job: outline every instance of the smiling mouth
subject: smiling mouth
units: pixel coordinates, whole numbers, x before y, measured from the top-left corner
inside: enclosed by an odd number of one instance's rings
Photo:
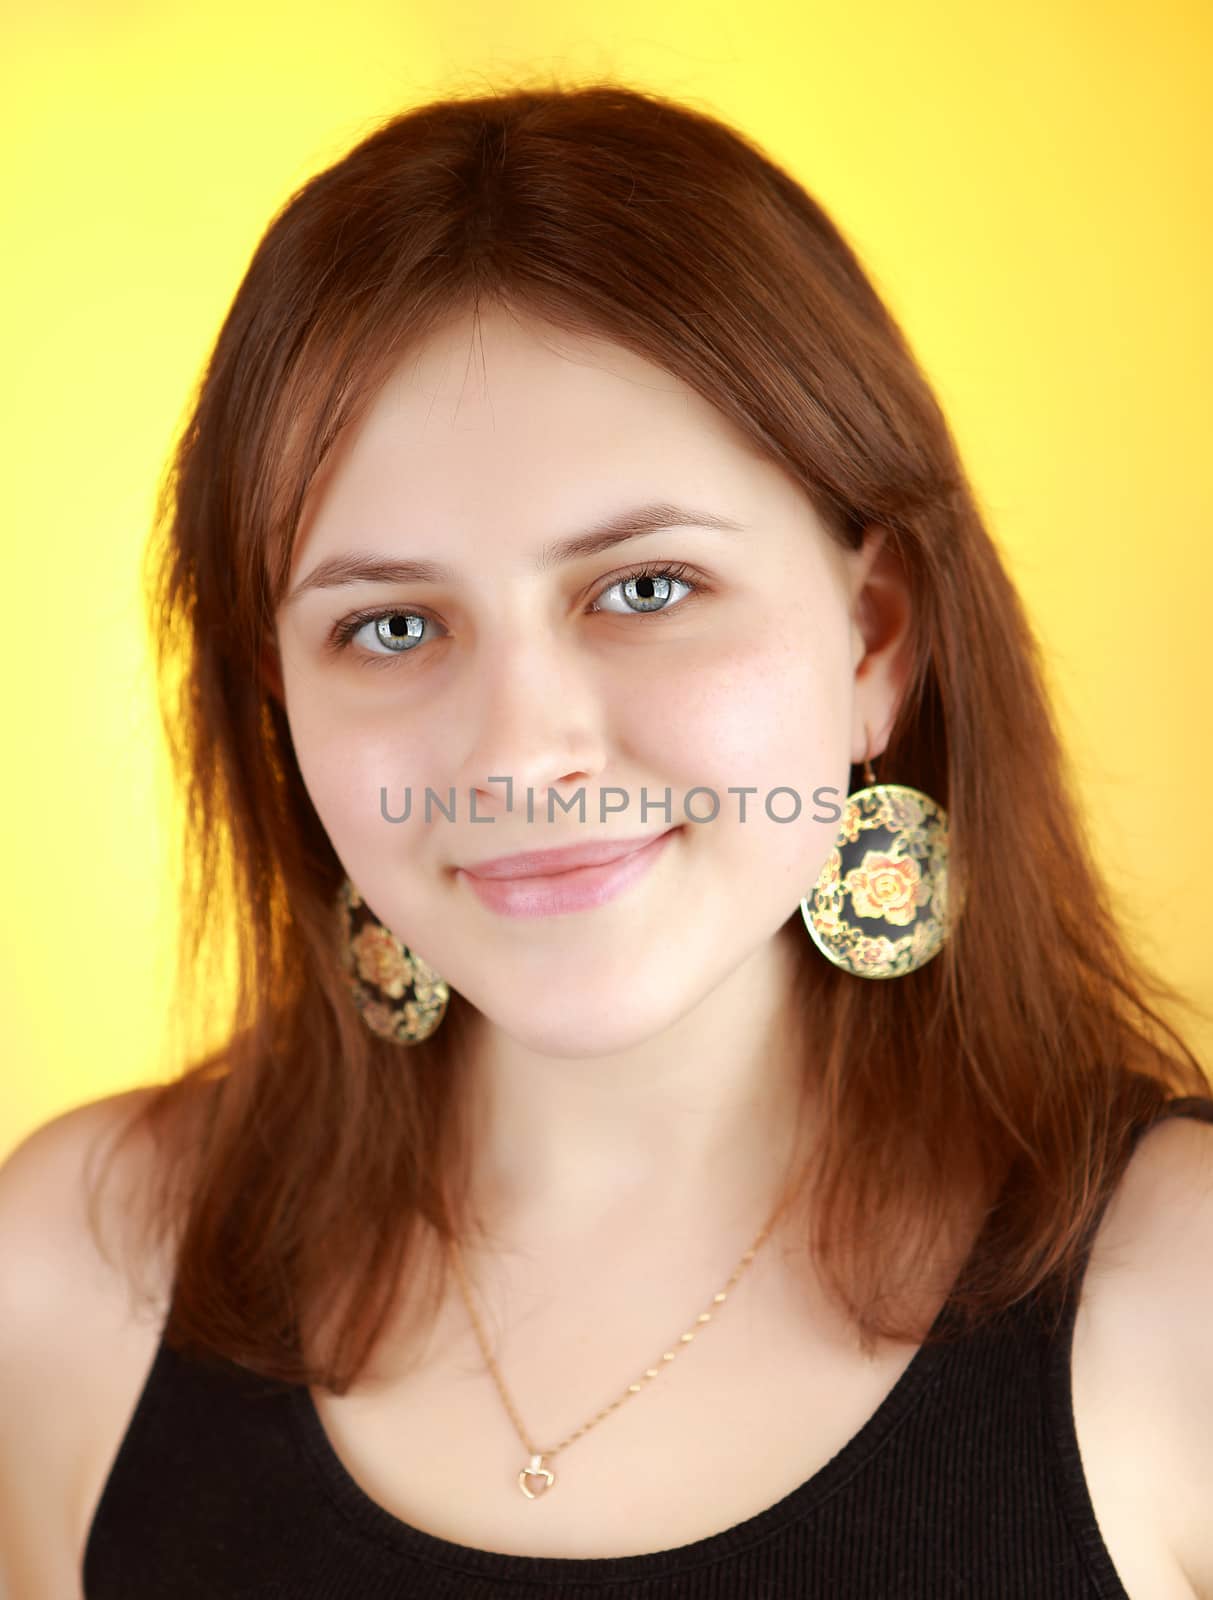
[[[566,854],[562,870],[551,871],[549,854],[546,872],[517,873],[518,857],[507,857],[495,864],[500,876],[481,876],[469,869],[455,868],[456,879],[464,879],[482,906],[494,913],[514,919],[542,919],[588,911],[609,903],[647,876],[681,830],[681,824],[636,842],[607,861],[569,866]],[[523,858],[533,865],[536,858]]]
[[[625,858],[653,843],[672,829],[666,829],[659,833],[615,841],[605,841],[562,849],[518,853],[497,857],[458,869],[481,881],[496,881],[555,878],[581,869],[606,865]]]

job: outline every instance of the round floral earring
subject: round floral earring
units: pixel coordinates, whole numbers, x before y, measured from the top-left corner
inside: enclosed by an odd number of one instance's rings
[[[814,944],[832,963],[858,976],[877,979],[904,975],[919,968],[938,953],[947,935],[949,834],[946,812],[923,792],[905,785],[876,783],[869,756],[864,759],[866,786],[847,796],[836,843],[823,866],[811,895],[800,900],[801,913]]]
[[[420,957],[406,948],[375,916],[347,877],[342,884],[337,897],[340,964],[355,1002],[365,1022],[377,1035],[404,1046],[419,1042],[435,1031],[445,1014],[449,998],[448,984]]]

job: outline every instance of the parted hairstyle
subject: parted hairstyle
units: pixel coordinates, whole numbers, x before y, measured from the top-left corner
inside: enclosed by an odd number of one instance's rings
[[[1089,843],[1045,690],[1040,647],[981,515],[944,415],[902,332],[823,207],[753,141],[703,110],[615,80],[569,85],[552,79],[418,105],[386,121],[291,196],[266,228],[220,329],[161,483],[144,569],[162,716],[182,796],[177,1066],[139,1105],[120,1142],[142,1132],[159,1152],[145,1218],[175,1263],[166,1339],[286,1381],[345,1391],[364,1366],[404,1283],[424,1278],[432,1313],[445,1289],[444,1252],[424,1244],[464,1237],[470,1159],[457,1090],[471,1004],[453,991],[445,1021],[427,1041],[401,1049],[366,1028],[338,971],[333,903],[344,873],[301,779],[284,710],[264,671],[308,485],[341,431],[355,424],[408,347],[454,314],[494,302],[627,347],[687,382],[800,484],[831,538],[854,549],[867,523],[884,525],[912,586],[913,665],[880,770],[933,796],[950,814],[953,924],[942,953],[913,974],[873,983],[833,967],[805,937],[796,1000],[813,1018],[814,1052],[803,1068],[823,1112],[810,1170],[797,1175],[800,1237],[863,1339],[926,1337],[900,1290],[919,1281],[956,1196],[979,1182],[987,1226],[951,1293],[951,1310],[970,1328],[1028,1294],[1049,1301],[1072,1280],[1087,1231],[1126,1162],[1130,1133],[1174,1094],[1210,1092],[1205,1070],[1166,1011],[1194,1005],[1132,951]]]

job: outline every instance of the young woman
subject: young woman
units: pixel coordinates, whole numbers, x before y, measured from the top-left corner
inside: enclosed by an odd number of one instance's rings
[[[389,122],[301,189],[271,223],[224,323],[166,485],[150,590],[168,727],[188,798],[182,1010],[209,1031],[176,1080],[79,1107],[34,1133],[0,1173],[0,1542],[9,1595],[116,1597],[762,1596],[1192,1600],[1213,1595],[1212,1101],[1208,1076],[1164,1013],[1177,997],[1127,951],[1078,817],[1029,624],[980,517],[946,422],[900,331],[823,209],[749,141],[700,111],[619,85],[532,89],[424,106]]]

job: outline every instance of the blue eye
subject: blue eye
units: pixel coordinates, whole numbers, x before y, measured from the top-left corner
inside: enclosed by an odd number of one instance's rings
[[[621,590],[627,603],[637,602],[642,609],[634,612],[629,610],[618,614],[649,615],[674,608],[664,603],[672,597],[674,584],[690,591],[695,587],[683,581],[680,574],[688,570],[680,564],[668,567],[644,568],[616,580],[603,591],[604,596],[617,589]],[[603,609],[597,602],[591,609],[597,611]]]
[[[400,608],[394,608],[383,611],[362,612],[342,620],[332,631],[332,648],[336,651],[345,650],[364,627],[373,626],[376,640],[385,647],[383,651],[374,649],[364,652],[369,658],[390,659],[394,655],[406,654],[416,649],[423,640],[422,635],[426,626],[432,626],[432,619],[425,615]]]
[[[615,579],[600,591],[598,599],[588,608],[593,612],[637,616],[658,616],[676,608],[674,586],[693,593],[699,585],[688,582],[684,576],[693,570],[682,563],[641,567]],[[360,651],[366,663],[378,663],[411,653],[426,641],[425,630],[434,626],[434,621],[426,613],[396,607],[382,610],[358,612],[339,622],[332,631],[331,648],[337,652],[347,649],[364,628],[371,627],[377,646]],[[600,601],[615,590],[621,590],[625,608],[604,607]]]

